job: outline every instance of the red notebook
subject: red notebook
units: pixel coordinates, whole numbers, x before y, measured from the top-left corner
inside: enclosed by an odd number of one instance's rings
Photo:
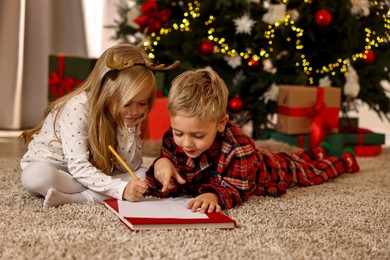
[[[229,229],[234,229],[236,226],[236,221],[227,216],[221,212],[207,213],[206,214],[208,218],[176,218],[168,217],[170,218],[152,217],[131,217],[125,216],[119,212],[118,200],[114,199],[103,200],[104,205],[118,217],[130,230],[134,231],[145,230],[168,229],[204,229],[208,228]],[[159,214],[158,210],[154,210],[152,214]],[[128,207],[131,207],[131,203],[130,202]],[[141,202],[134,202],[137,203],[143,203]],[[127,209],[131,211],[131,208]]]

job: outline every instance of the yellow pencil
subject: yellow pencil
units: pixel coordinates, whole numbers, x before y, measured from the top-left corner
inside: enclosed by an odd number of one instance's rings
[[[138,177],[130,168],[120,156],[114,149],[110,144],[108,147],[110,151],[114,154],[119,161],[125,168],[133,177],[133,178],[138,180],[139,179]]]

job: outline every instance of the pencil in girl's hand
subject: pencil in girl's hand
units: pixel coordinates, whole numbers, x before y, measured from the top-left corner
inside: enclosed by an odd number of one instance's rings
[[[138,180],[139,179],[138,177],[130,168],[126,163],[115,150],[110,144],[108,147],[109,149],[115,156],[119,161],[125,168],[133,177],[133,178]]]

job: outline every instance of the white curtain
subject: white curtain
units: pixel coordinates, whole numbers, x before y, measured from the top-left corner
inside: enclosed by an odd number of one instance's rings
[[[0,120],[0,130],[17,130],[24,129],[34,126],[42,117],[42,113],[48,102],[48,54],[59,53],[88,57],[98,57],[107,48],[115,43],[111,38],[115,32],[111,29],[104,28],[112,23],[117,14],[116,4],[123,0],[0,0],[0,102],[2,106]]]
[[[48,102],[48,57],[50,53],[63,53],[81,56],[86,56],[87,52],[81,0],[0,0],[0,102],[1,106],[0,129],[12,130],[25,129],[35,125],[41,119],[42,113]]]
[[[1,86],[0,91],[0,101],[3,107],[0,119],[0,125],[10,129],[20,128],[21,93],[23,68],[23,55],[24,27],[25,9],[26,3],[24,0],[16,1],[7,1],[1,0],[0,5],[0,73],[0,82]]]
[[[87,49],[88,55],[92,57],[98,57],[108,48],[113,45],[117,43],[115,40],[111,39],[115,33],[114,29],[106,28],[107,25],[114,25],[114,19],[118,19],[117,4],[123,4],[126,0],[82,0],[82,4],[84,17],[84,23],[86,39]]]

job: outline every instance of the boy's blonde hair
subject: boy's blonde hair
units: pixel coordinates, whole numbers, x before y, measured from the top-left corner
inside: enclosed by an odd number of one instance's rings
[[[177,76],[172,82],[168,97],[168,111],[171,117],[179,116],[192,117],[196,117],[203,121],[217,122],[223,118],[226,114],[229,91],[225,83],[214,70],[206,68],[208,69],[198,69],[187,71]]]
[[[64,106],[68,101],[76,95],[84,91],[87,93],[89,110],[88,121],[88,148],[90,152],[90,162],[96,167],[100,169],[107,174],[113,173],[113,165],[111,161],[112,155],[108,149],[108,145],[117,146],[117,138],[116,134],[118,130],[125,130],[125,125],[120,116],[120,109],[124,106],[142,90],[148,89],[152,92],[148,103],[149,107],[149,111],[153,105],[156,94],[156,81],[154,73],[151,69],[146,67],[152,64],[144,50],[138,47],[127,44],[120,44],[112,47],[105,51],[97,61],[95,67],[86,80],[83,85],[65,96],[49,104],[44,113],[44,119],[34,128],[24,132],[22,135],[26,143],[32,139],[34,134],[39,132],[42,127],[44,120],[50,112],[54,110],[58,111],[55,118],[56,121]],[[109,53],[113,54],[114,61],[121,61],[122,58],[124,62],[133,61],[136,65],[125,69],[116,71],[108,67],[106,63]],[[114,108],[114,117],[108,112],[108,104],[113,98],[117,98],[117,107]],[[110,70],[113,74],[107,74]]]

